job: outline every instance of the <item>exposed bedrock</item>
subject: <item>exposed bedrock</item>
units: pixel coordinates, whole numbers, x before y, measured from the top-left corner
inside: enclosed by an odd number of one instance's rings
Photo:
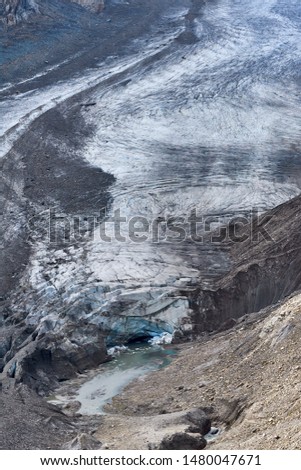
[[[301,284],[301,274],[300,270],[301,256],[300,248],[301,244],[301,197],[297,197],[279,206],[263,215],[258,221],[240,230],[239,236],[246,235],[247,240],[241,243],[233,243],[231,250],[231,256],[234,262],[234,266],[230,272],[217,281],[212,289],[198,289],[190,297],[191,305],[195,311],[194,322],[196,332],[211,331],[223,329],[233,326],[238,318],[250,313],[258,311],[277,302],[300,288]]]
[[[75,325],[70,322],[60,331],[53,330],[51,323],[44,325],[41,332],[35,330],[32,334],[28,335],[30,328],[26,327],[18,331],[17,335],[12,337],[12,343],[10,351],[7,354],[6,361],[12,356],[12,359],[8,361],[3,372],[8,376],[28,385],[40,393],[46,392],[58,384],[58,382],[66,380],[72,377],[77,373],[81,373],[90,368],[95,367],[107,360],[106,348],[103,333],[91,325],[79,324]],[[21,345],[20,342],[24,337],[24,341]]]

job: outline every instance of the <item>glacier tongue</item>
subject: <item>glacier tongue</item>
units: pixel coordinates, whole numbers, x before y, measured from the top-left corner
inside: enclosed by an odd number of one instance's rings
[[[150,224],[163,217],[186,218],[195,208],[201,216],[217,216],[222,223],[249,214],[254,206],[261,212],[284,202],[300,193],[301,183],[299,168],[300,116],[300,94],[296,79],[300,54],[300,33],[286,16],[280,4],[276,14],[275,0],[230,2],[222,0],[218,2],[206,2],[201,14],[181,14],[176,23],[177,37],[166,35],[166,27],[171,23],[162,17],[162,28],[144,38],[156,50],[140,47],[138,55],[119,60],[108,70],[104,67],[51,89],[33,92],[2,104],[2,109],[10,108],[7,121],[12,126],[25,116],[24,127],[53,100],[60,102],[77,91],[82,91],[79,102],[75,99],[59,104],[52,115],[55,121],[52,132],[44,113],[51,150],[49,162],[57,151],[67,163],[61,169],[56,166],[50,180],[45,208],[52,203],[63,209],[60,199],[53,194],[53,181],[58,181],[64,197],[70,201],[77,191],[86,218],[92,210],[100,210],[102,186],[80,188],[76,173],[70,187],[66,186],[66,174],[71,173],[76,157],[91,169],[113,174],[116,180],[109,188],[111,197],[107,217],[118,211],[128,220],[143,216]],[[216,276],[228,269],[227,257],[212,245],[199,245],[186,239],[182,244],[159,242],[149,238],[140,244],[129,237],[128,225],[121,229],[122,243],[114,235],[114,227],[108,227],[109,242],[104,241],[99,233],[106,221],[102,220],[89,237],[84,237],[72,245],[52,246],[46,238],[33,240],[31,258],[13,302],[13,311],[23,329],[19,338],[14,338],[11,356],[18,350],[28,330],[34,341],[43,340],[40,356],[46,358],[45,350],[56,357],[55,352],[62,351],[61,357],[77,357],[81,368],[88,364],[87,356],[93,354],[97,363],[107,345],[120,344],[143,337],[191,333],[193,313],[185,292],[212,274]],[[178,32],[188,24],[195,40],[188,44]],[[31,211],[42,209],[42,197],[26,201]],[[32,136],[30,151],[44,138],[44,133]],[[70,145],[70,129],[80,136],[80,144]],[[4,143],[9,146],[14,142],[15,132],[8,137],[4,128]],[[88,128],[82,138],[76,124]],[[19,165],[21,174],[25,158],[21,151]],[[37,165],[46,152],[39,147]],[[22,193],[22,189],[13,180],[12,187]],[[54,339],[51,344],[43,341],[52,334]],[[85,344],[89,344],[89,354],[85,354]],[[107,339],[101,346],[101,335]]]

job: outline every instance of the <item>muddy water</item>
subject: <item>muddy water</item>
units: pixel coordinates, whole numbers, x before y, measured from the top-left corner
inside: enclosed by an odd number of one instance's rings
[[[147,343],[138,343],[138,342],[129,346],[127,350],[122,352],[111,361],[101,366],[98,371],[94,371],[93,376],[87,379],[79,385],[75,381],[71,381],[64,389],[63,394],[59,391],[55,397],[51,397],[51,402],[59,404],[63,404],[75,400],[80,402],[81,406],[79,412],[86,415],[104,414],[104,406],[111,401],[111,399],[122,391],[133,380],[141,378],[150,372],[166,367],[177,353],[176,348],[171,346],[152,346]]]

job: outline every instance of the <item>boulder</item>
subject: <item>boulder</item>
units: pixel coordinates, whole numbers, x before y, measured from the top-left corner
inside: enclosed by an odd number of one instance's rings
[[[179,432],[174,434],[170,435],[164,437],[161,443],[160,442],[159,450],[201,450],[205,448],[207,443],[205,439],[200,435],[194,435],[182,432]]]
[[[189,427],[187,431],[190,432],[194,433],[198,433],[204,436],[205,435],[209,433],[211,428],[211,421],[203,409],[199,408],[187,412],[189,413],[186,414],[186,418],[191,424],[192,422],[192,426]]]

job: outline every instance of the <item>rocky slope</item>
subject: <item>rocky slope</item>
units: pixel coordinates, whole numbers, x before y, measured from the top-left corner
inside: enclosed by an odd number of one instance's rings
[[[244,227],[240,226],[235,235],[237,242],[229,241],[230,256],[233,261],[233,268],[209,289],[203,288],[197,290],[190,297],[195,314],[196,331],[199,333],[204,330],[209,331],[231,327],[239,317],[245,314],[255,312],[282,299],[293,292],[301,288],[300,257],[301,236],[300,232],[301,220],[300,216],[301,198],[297,197],[290,201],[271,210]]]
[[[301,333],[301,295],[298,293],[276,306],[242,318],[235,328],[223,333],[213,335],[182,347],[179,357],[169,366],[162,371],[153,373],[131,385],[107,407],[109,413],[97,434],[110,449],[146,449],[158,445],[166,436],[185,431],[188,427],[178,418],[193,408],[199,407],[212,419],[212,426],[219,429],[219,433],[208,445],[210,449],[299,449],[301,434],[301,403],[300,396],[301,384],[300,345]]]
[[[19,449],[38,449],[42,447],[46,449],[60,448],[64,440],[70,436],[70,440],[76,436],[71,420],[56,408],[48,404],[25,386],[19,385],[17,387],[13,380],[4,379],[0,385],[0,398],[1,402],[0,417],[0,449],[10,450]]]
[[[103,417],[95,416],[80,417],[76,407],[64,407],[63,413],[43,401],[24,385],[16,385],[14,380],[3,377],[0,388],[1,406],[1,422],[0,426],[1,448],[10,449],[41,448],[75,448],[82,449],[97,448],[116,449],[155,449],[180,437],[181,444],[185,440],[185,449],[189,444],[187,439],[193,438],[193,448],[201,443],[199,435],[208,432],[208,420],[217,434],[212,434],[206,446],[211,449],[299,449],[300,438],[301,408],[300,396],[301,378],[300,353],[299,346],[301,338],[301,294],[297,293],[277,305],[243,317],[238,321],[236,326],[228,331],[201,337],[197,341],[184,345],[178,345],[179,355],[167,368],[150,374],[128,386],[122,394],[114,398],[112,404],[107,406],[108,415]],[[200,417],[195,426],[190,420],[191,410],[197,410]],[[43,422],[43,440],[38,431]],[[17,418],[19,427],[14,426]],[[199,427],[202,422],[202,432]]]
[[[5,378],[0,382],[0,398],[1,402],[0,417],[0,450],[55,449],[61,449],[72,450],[81,449],[86,450],[99,449],[102,445],[93,435],[93,428],[99,424],[99,418],[94,422],[93,417],[89,421],[80,417],[69,416],[54,406],[48,403],[40,397],[30,388],[23,384],[16,384],[13,379]]]

